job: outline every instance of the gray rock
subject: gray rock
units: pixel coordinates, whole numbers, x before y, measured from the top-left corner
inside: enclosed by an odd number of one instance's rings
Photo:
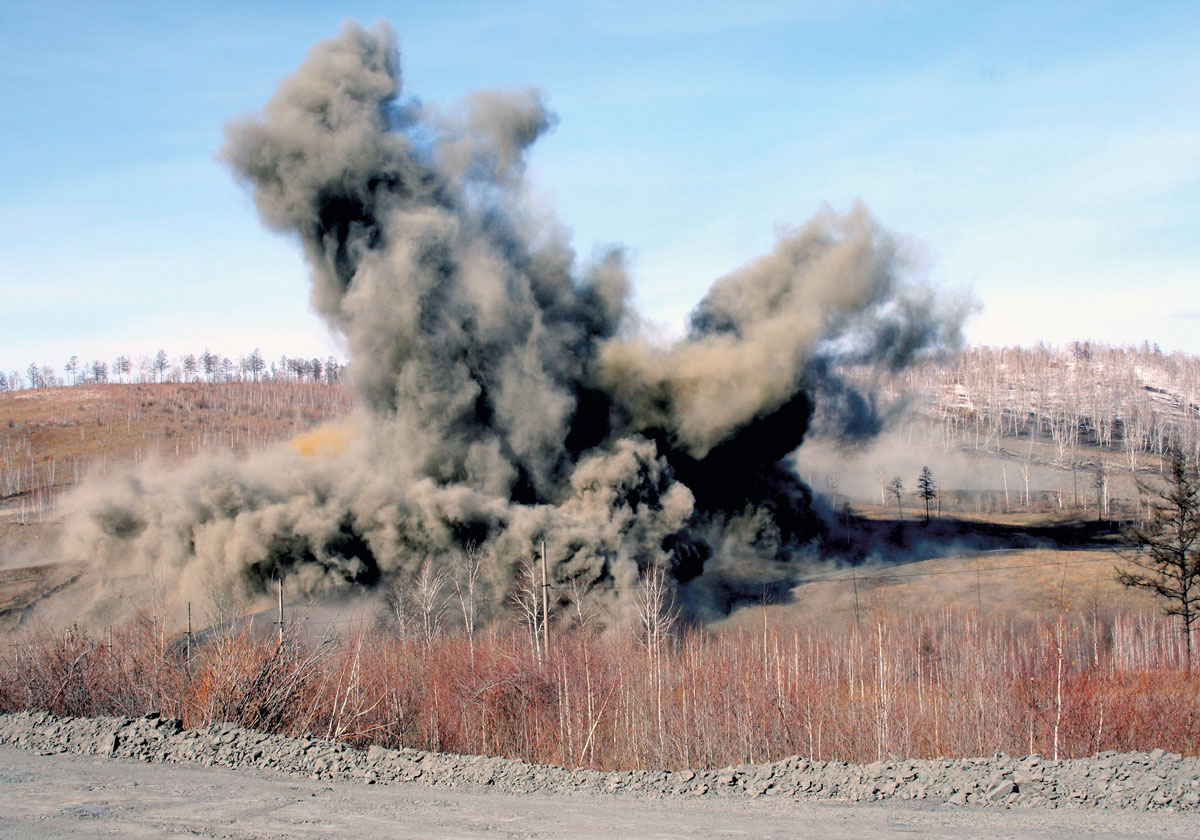
[[[988,801],[995,802],[1007,798],[1017,790],[1016,785],[1010,780],[999,783],[988,792],[986,797]]]
[[[295,738],[250,731],[228,723],[187,731],[179,721],[153,713],[140,718],[71,719],[26,712],[0,716],[0,742],[45,752],[97,753],[158,762],[196,761],[207,765],[271,767],[285,773],[316,778],[355,778],[369,784],[416,780],[435,786],[485,785],[515,792],[588,790],[633,792],[646,796],[792,796],[810,800],[838,798],[860,800],[896,797],[964,805],[1126,807],[1200,811],[1200,759],[1159,751],[1131,754],[1106,753],[1091,759],[1048,761],[1034,754],[1019,760],[1000,754],[987,759],[902,760],[894,756],[867,765],[814,761],[796,756],[763,765],[741,765],[716,771],[634,771],[611,773],[533,765],[496,757],[441,755],[407,748],[394,750],[375,745],[364,751],[309,736]]]

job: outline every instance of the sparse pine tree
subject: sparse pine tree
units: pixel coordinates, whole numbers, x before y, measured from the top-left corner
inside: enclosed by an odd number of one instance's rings
[[[163,376],[169,365],[168,357],[164,349],[160,349],[154,357],[153,368],[156,374],[157,381],[161,383]]]
[[[200,358],[203,371],[206,378],[211,382],[219,369],[220,361],[217,355],[205,348]]]
[[[928,466],[923,466],[918,479],[918,494],[924,503],[925,521],[928,522],[931,517],[930,509],[931,503],[937,498],[937,487],[932,472]]]
[[[266,368],[266,364],[259,348],[256,347],[247,359],[247,368],[251,374],[254,381],[258,381],[260,375]]]
[[[1195,462],[1191,462],[1176,449],[1170,455],[1168,474],[1164,482],[1155,483],[1137,482],[1143,502],[1149,512],[1144,525],[1128,527],[1123,535],[1128,548],[1123,554],[1123,560],[1135,570],[1118,569],[1117,580],[1125,586],[1152,592],[1166,602],[1164,614],[1179,616],[1185,641],[1186,667],[1190,675],[1193,658],[1193,635],[1200,609],[1200,475]]]

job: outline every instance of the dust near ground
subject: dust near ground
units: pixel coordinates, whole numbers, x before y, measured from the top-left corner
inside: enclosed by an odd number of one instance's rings
[[[74,837],[177,838],[201,836],[235,838],[351,838],[365,840],[400,837],[441,838],[670,838],[745,837],[768,838],[820,837],[824,840],[879,840],[902,837],[1067,840],[1083,837],[1122,840],[1196,837],[1195,814],[1081,810],[983,810],[945,805],[922,806],[892,802],[870,804],[755,801],[656,799],[623,795],[578,794],[563,796],[425,787],[421,784],[365,785],[360,781],[298,779],[262,770],[176,765],[149,765],[137,761],[68,754],[47,755],[3,746],[0,750],[0,837],[33,839]]]
[[[23,626],[27,626],[39,607],[50,617],[59,603],[72,600],[68,591],[78,583],[86,570],[81,564],[53,562],[52,548],[59,531],[57,523],[22,523],[14,516],[4,517],[4,510],[0,506],[0,639],[11,636]]]
[[[1067,610],[1103,615],[1122,610],[1157,612],[1161,606],[1149,595],[1120,587],[1113,572],[1120,559],[1112,543],[977,550],[948,543],[942,555],[899,562],[868,563],[853,569],[821,563],[797,572],[795,585],[783,604],[747,605],[714,624],[714,628],[760,625],[765,619],[775,627],[844,626],[883,610],[895,614],[914,614],[932,607],[979,608],[982,615],[1029,620]],[[20,524],[11,510],[6,518],[0,507],[0,640],[43,624],[66,626],[74,621],[91,598],[97,572],[83,565],[57,562],[52,550],[61,526],[55,522]],[[1050,517],[994,514],[986,517],[988,526],[1008,527],[1014,530],[1043,528]],[[855,506],[865,523],[886,513],[870,506]],[[943,521],[971,525],[972,516],[959,514]],[[922,526],[909,522],[918,533]]]
[[[176,465],[199,453],[253,451],[347,414],[354,399],[337,386],[310,382],[270,382],[95,384],[0,393],[0,640],[44,623],[58,628],[74,623],[92,598],[97,573],[85,565],[60,562],[56,547],[62,531],[60,504],[64,494],[89,478],[152,460]]]
[[[232,382],[92,385],[0,393],[0,466],[9,477],[19,468],[21,491],[4,496],[0,487],[0,640],[44,623],[56,627],[75,623],[92,599],[97,573],[81,566],[60,564],[54,548],[62,528],[53,504],[38,506],[39,497],[24,486],[32,474],[52,499],[90,474],[155,457],[169,463],[188,459],[194,452],[243,451],[285,439],[346,414],[353,399],[336,386],[299,382]],[[767,606],[767,619],[799,628],[810,622],[843,624],[855,620],[855,588],[860,618],[877,607],[902,612],[938,606],[981,607],[984,614],[1028,617],[1056,612],[1062,604],[1075,611],[1159,610],[1151,597],[1121,588],[1114,581],[1114,546],[1081,543],[976,551],[946,535],[931,557],[919,545],[899,564],[889,555],[884,563],[860,566],[855,574],[835,563],[800,572],[788,603]],[[877,522],[892,528],[896,515],[895,507],[864,503],[878,492],[872,466],[878,461],[908,476],[918,463],[934,462],[947,504],[960,487],[1000,487],[1000,467],[979,450],[959,450],[955,464],[930,461],[934,451],[903,445],[908,438],[898,434],[876,453],[838,461],[817,442],[807,442],[800,466],[815,470],[809,480],[819,484],[827,470],[839,472],[842,490],[853,493],[856,530]],[[948,521],[1007,529],[1011,533],[1044,529],[1062,517],[1055,504],[1049,512],[1017,509],[978,514],[958,509]],[[1069,473],[1035,476],[1034,494],[1072,485]],[[762,609],[739,610],[727,623],[762,622]],[[918,513],[909,499],[903,513],[919,544],[924,527],[914,523]],[[1019,499],[1018,476],[1014,465],[1008,476]],[[833,536],[838,537],[839,518],[834,517]]]

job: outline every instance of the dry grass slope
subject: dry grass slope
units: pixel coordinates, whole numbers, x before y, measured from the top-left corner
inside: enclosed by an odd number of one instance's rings
[[[104,473],[113,465],[159,458],[170,462],[217,448],[241,452],[258,449],[348,413],[354,399],[338,387],[308,382],[187,383],[87,385],[0,393],[0,511],[44,514],[56,494],[93,473]]]

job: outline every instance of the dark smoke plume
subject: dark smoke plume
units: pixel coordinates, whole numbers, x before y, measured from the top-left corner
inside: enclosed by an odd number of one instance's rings
[[[261,114],[230,125],[223,157],[250,190],[265,225],[297,237],[312,272],[312,305],[347,342],[353,383],[365,405],[330,446],[308,457],[287,446],[241,461],[226,457],[202,460],[171,474],[142,471],[83,493],[69,527],[67,548],[79,557],[98,557],[111,575],[162,566],[187,589],[215,579],[238,579],[252,592],[277,575],[306,592],[372,585],[430,559],[447,563],[468,542],[486,549],[488,585],[502,598],[516,565],[544,538],[555,584],[591,587],[614,608],[649,566],[663,566],[679,583],[704,580],[705,570],[741,557],[784,562],[821,535],[808,491],[785,461],[816,417],[835,434],[866,434],[875,429],[870,400],[837,381],[830,363],[841,359],[899,367],[925,349],[957,343],[963,310],[902,279],[900,247],[859,205],[843,216],[828,210],[780,238],[773,252],[718,280],[694,311],[686,337],[664,348],[639,336],[622,255],[616,250],[581,270],[562,230],[528,211],[523,178],[526,150],[555,123],[536,90],[479,93],[448,113],[401,102],[398,54],[391,30],[348,25],[339,37],[317,44],[299,70],[284,82]]]

